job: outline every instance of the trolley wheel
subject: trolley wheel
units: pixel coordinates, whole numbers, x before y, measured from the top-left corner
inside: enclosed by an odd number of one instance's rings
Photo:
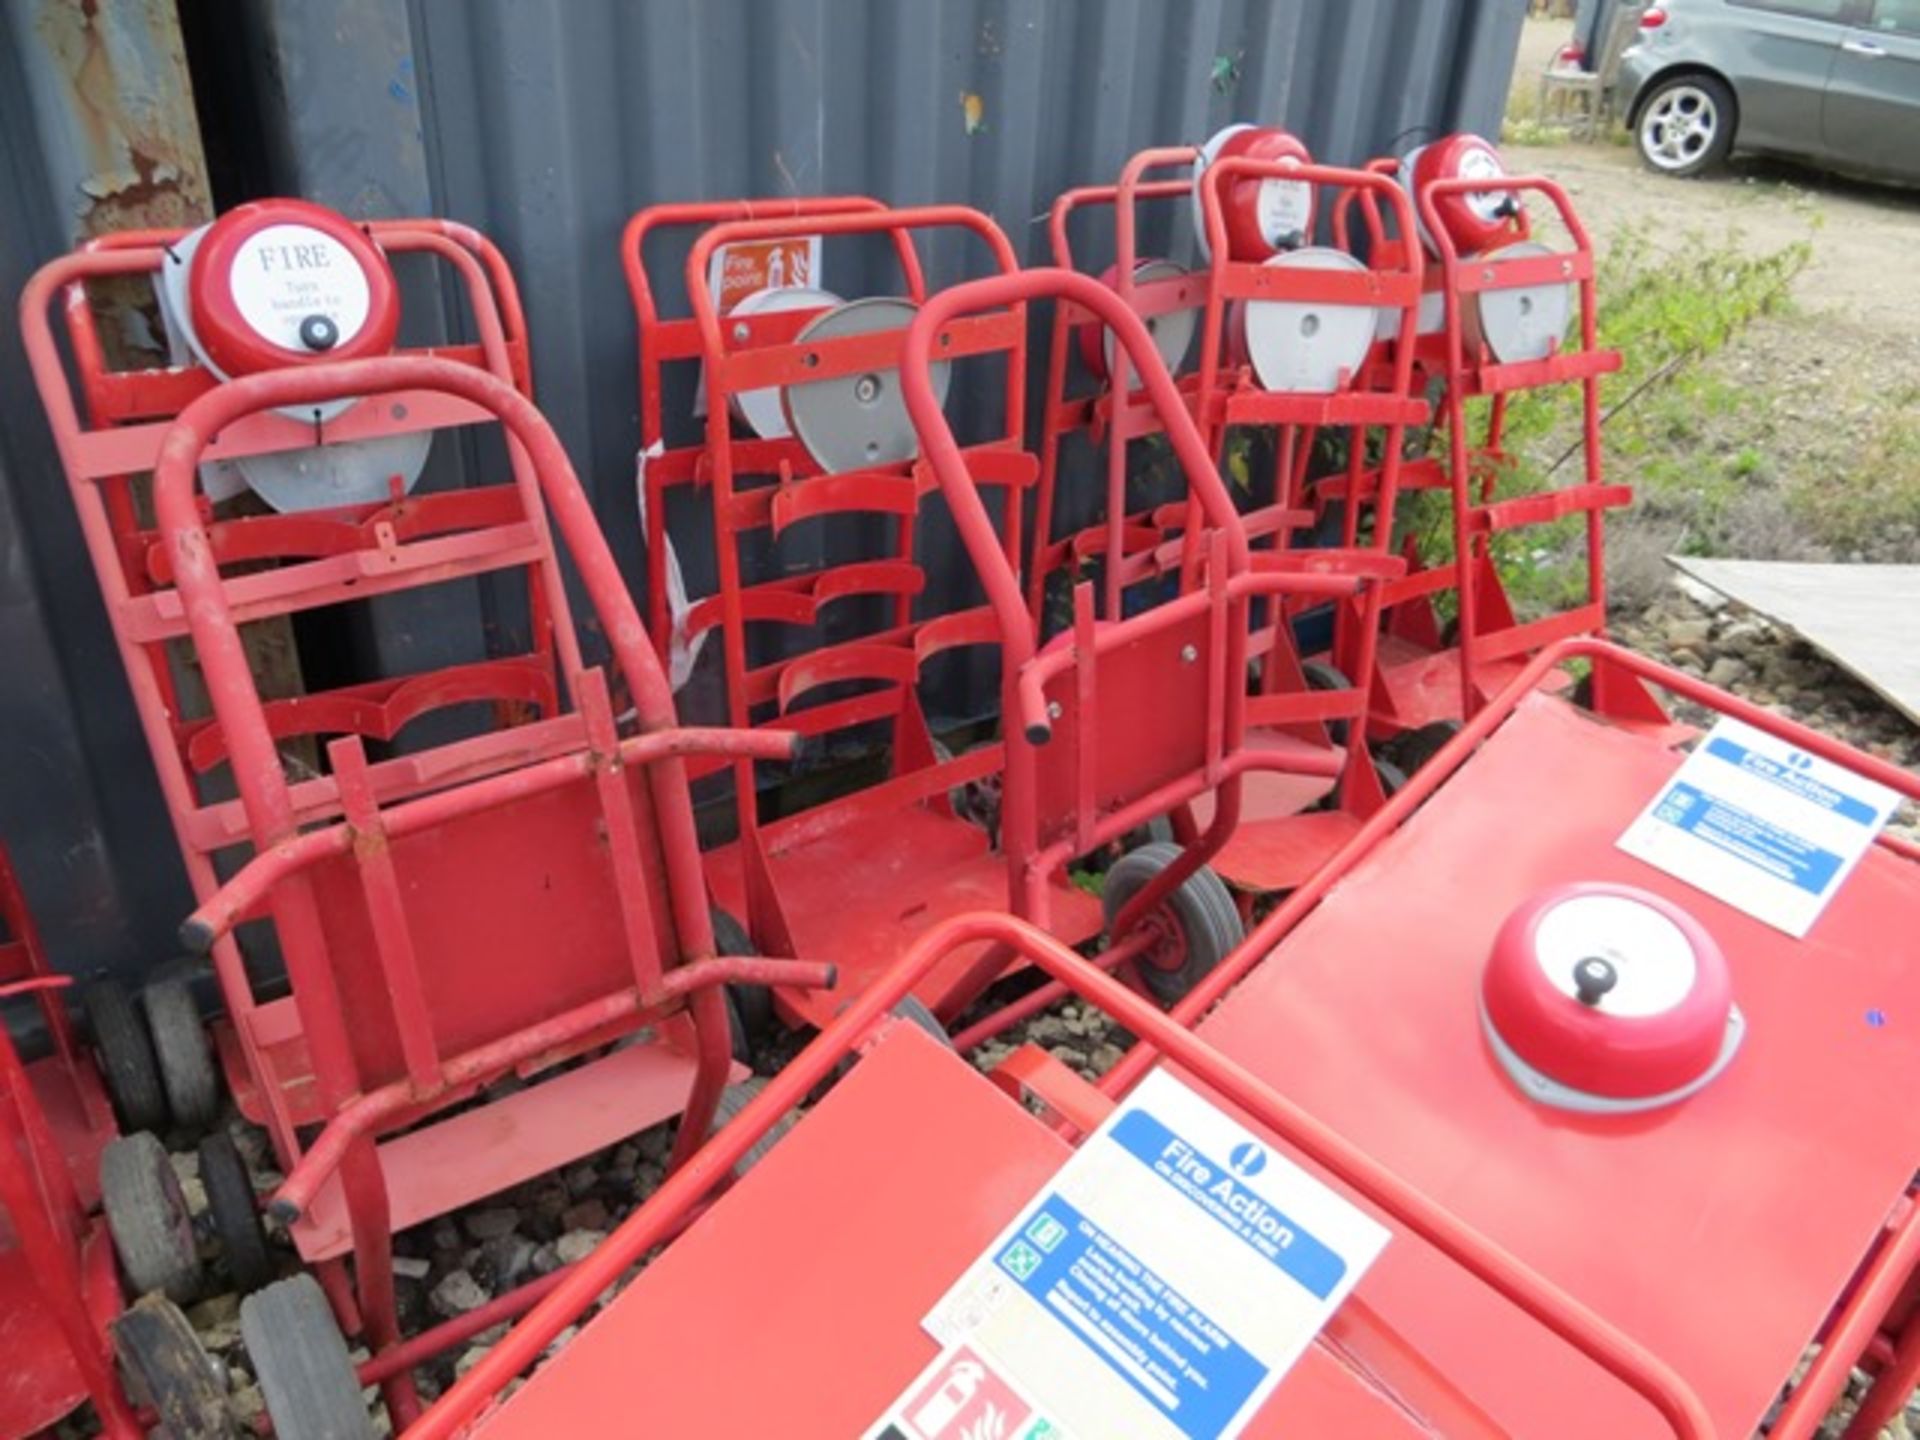
[[[1353,689],[1352,682],[1339,668],[1325,661],[1306,661],[1300,667],[1310,690],[1318,692],[1345,691]],[[1344,747],[1348,741],[1349,721],[1342,719],[1325,721],[1329,738],[1335,745]]]
[[[190,1303],[198,1293],[201,1276],[191,1215],[175,1171],[161,1142],[149,1132],[139,1132],[112,1140],[101,1154],[100,1174],[103,1205],[116,1252],[131,1290],[137,1295],[158,1292],[178,1303]]]
[[[754,1077],[724,1087],[716,1106],[711,1133],[716,1133],[735,1118],[764,1088],[767,1082],[763,1077]],[[763,1159],[797,1121],[797,1115],[790,1113],[781,1117],[762,1138],[746,1151],[735,1165],[733,1172],[736,1178],[742,1177]]]
[[[169,1120],[167,1102],[146,1025],[126,990],[116,982],[104,981],[89,986],[82,995],[82,1007],[114,1112],[123,1132],[164,1129]]]
[[[1215,871],[1203,864],[1165,900],[1161,908],[1141,923],[1161,925],[1162,940],[1140,957],[1136,967],[1146,988],[1165,1005],[1180,1000],[1244,939],[1244,926],[1230,891]],[[1102,899],[1109,925],[1132,896],[1183,853],[1180,844],[1157,841],[1127,853],[1108,870]]]
[[[909,994],[896,1003],[891,1009],[890,1014],[897,1019],[921,1029],[945,1048],[952,1049],[953,1043],[949,1032],[926,1004],[915,996]]]
[[[222,1246],[227,1273],[234,1290],[244,1297],[271,1282],[275,1270],[248,1170],[229,1134],[217,1130],[201,1139],[198,1148],[201,1181],[205,1190],[213,1226]]]
[[[1423,767],[1461,731],[1461,722],[1454,720],[1439,720],[1404,733],[1384,747],[1387,758],[1407,776],[1416,773]]]
[[[1408,775],[1399,765],[1390,760],[1377,756],[1372,759],[1374,768],[1382,793],[1389,799],[1408,784]]]
[[[226,1383],[178,1306],[163,1296],[152,1293],[138,1300],[109,1325],[113,1348],[132,1400],[156,1412],[163,1433],[172,1440],[229,1440],[238,1433],[228,1408]]]
[[[772,1039],[778,1024],[771,987],[757,984],[734,984],[725,988],[734,1058],[742,1064],[751,1064],[754,1050]],[[710,907],[710,921],[717,954],[723,956],[750,956],[756,953],[754,944],[745,927],[729,913],[717,907]]]
[[[186,978],[178,977],[152,982],[143,989],[142,998],[158,1070],[176,1126],[200,1134],[218,1118],[220,1098],[219,1076],[205,1028]]]
[[[243,1300],[239,1311],[242,1337],[279,1440],[374,1440],[375,1431],[350,1354],[321,1288],[310,1275],[301,1274],[268,1286]]]
[[[948,801],[954,815],[987,833],[990,845],[998,845],[1002,807],[1002,782],[998,774],[951,788],[948,792]],[[936,764],[947,764],[956,758],[955,752],[941,739],[934,737],[931,742]]]

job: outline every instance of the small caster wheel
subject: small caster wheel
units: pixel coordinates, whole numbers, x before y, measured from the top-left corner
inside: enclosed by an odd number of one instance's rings
[[[197,1136],[214,1123],[220,1107],[220,1080],[208,1037],[187,979],[180,977],[152,982],[143,989],[142,997],[159,1073],[176,1126]]]
[[[104,1210],[115,1249],[130,1290],[137,1295],[159,1292],[180,1305],[192,1302],[200,1291],[201,1274],[191,1215],[176,1173],[161,1142],[150,1133],[139,1132],[112,1140],[101,1155],[100,1178]]]
[[[764,1089],[766,1082],[762,1077],[754,1077],[729,1085],[723,1090],[715,1109],[712,1133],[716,1133],[735,1118]],[[737,1180],[758,1164],[797,1122],[797,1115],[789,1113],[778,1120],[735,1164],[733,1174]]]
[[[244,1296],[262,1288],[273,1279],[274,1267],[253,1187],[244,1162],[230,1136],[223,1131],[214,1131],[199,1142],[200,1179],[205,1190],[214,1230],[221,1244],[227,1274],[234,1290]]]
[[[231,1440],[238,1433],[227,1404],[227,1383],[179,1308],[165,1296],[155,1293],[140,1298],[109,1326],[113,1347],[130,1396],[136,1403],[154,1411],[169,1440]]]
[[[83,992],[81,1004],[110,1101],[123,1133],[164,1130],[169,1120],[167,1101],[146,1024],[128,992],[116,982],[104,981],[91,985]]]
[[[323,1292],[312,1276],[301,1274],[268,1286],[242,1301],[240,1315],[242,1337],[279,1440],[374,1440],[375,1431],[352,1360]]]
[[[1159,933],[1154,943],[1135,962],[1143,984],[1164,1006],[1179,1001],[1244,939],[1244,927],[1232,894],[1216,872],[1203,864],[1162,903],[1161,907],[1138,923],[1156,926]],[[1109,925],[1130,898],[1181,854],[1181,845],[1159,841],[1127,853],[1108,870],[1102,899]]]

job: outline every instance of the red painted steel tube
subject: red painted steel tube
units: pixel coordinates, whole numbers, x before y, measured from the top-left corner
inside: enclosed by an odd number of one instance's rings
[[[689,962],[666,972],[658,989],[642,997],[630,989],[598,999],[443,1062],[440,1084],[428,1092],[407,1081],[396,1081],[353,1099],[329,1120],[275,1193],[269,1211],[288,1224],[299,1218],[354,1142],[378,1129],[384,1121],[451,1091],[508,1071],[631,1016],[665,1009],[697,991],[730,984],[766,984],[802,989],[832,989],[837,979],[837,966],[827,963],[727,955]]]
[[[519,1318],[559,1286],[574,1266],[570,1263],[487,1302],[472,1311],[421,1332],[379,1352],[355,1368],[360,1385],[365,1386],[383,1385],[386,1381],[456,1347],[487,1329]]]
[[[1842,1440],[1877,1440],[1883,1430],[1908,1404],[1920,1380],[1920,1320],[1909,1314],[1891,1354],[1881,1360],[1871,1388],[1843,1434]],[[1883,1342],[1883,1336],[1875,1335],[1862,1353],[1869,1356]]]
[[[1767,1432],[1771,1440],[1812,1440],[1846,1387],[1853,1367],[1878,1331],[1882,1319],[1904,1290],[1920,1262],[1920,1205],[1909,1205],[1908,1212],[1887,1238],[1864,1280],[1858,1285],[1824,1335],[1819,1352]],[[1911,1393],[1892,1394],[1893,1411],[1903,1408]]]
[[[353,842],[353,828],[344,822],[309,831],[256,854],[188,918],[179,931],[184,947],[201,954],[261,904],[277,882],[328,855],[347,853]],[[582,752],[558,756],[395,805],[380,812],[382,828],[393,839],[427,831],[468,815],[505,805],[591,775],[594,761]],[[668,757],[711,756],[781,760],[790,758],[798,739],[792,732],[685,727],[629,737],[620,743],[621,760],[628,765],[647,765]]]
[[[115,1440],[137,1440],[145,1434],[123,1396],[102,1331],[88,1310],[84,1280],[82,1241],[87,1221],[73,1192],[64,1157],[53,1140],[24,1067],[8,1033],[0,1025],[0,1215],[7,1223],[99,1416],[103,1430]],[[7,993],[46,990],[58,982],[52,976],[9,987]]]
[[[1002,846],[1007,858],[1011,906],[1014,912],[1044,925],[1050,915],[1045,873],[1032,865],[1039,848],[1036,747],[1051,737],[1051,722],[1038,686],[1028,680],[1036,649],[1033,623],[1011,562],[997,543],[993,524],[931,385],[931,358],[936,338],[956,315],[1003,307],[1018,308],[1038,297],[1079,304],[1110,329],[1138,369],[1188,483],[1190,514],[1207,520],[1216,557],[1203,601],[1215,609],[1208,765],[1239,750],[1244,732],[1245,603],[1230,596],[1231,584],[1251,568],[1246,530],[1143,320],[1117,292],[1085,276],[1055,269],[1037,269],[970,282],[933,296],[908,328],[900,370],[903,395],[927,464],[938,480],[1001,631],[1003,712],[1007,734]],[[1226,843],[1240,817],[1241,787],[1237,775],[1219,775],[1214,820],[1203,834],[1133,896],[1116,919],[1114,933],[1121,935]],[[1184,614],[1177,600],[1127,622],[1137,634],[1172,625]],[[991,953],[968,972],[964,990],[985,977]],[[1226,622],[1227,605],[1239,607]]]
[[[1538,192],[1555,206],[1572,242],[1571,254],[1586,257],[1585,273],[1579,278],[1581,351],[1598,351],[1596,281],[1591,268],[1592,243],[1564,188],[1545,177],[1502,177],[1492,181],[1462,177],[1437,181],[1423,188],[1417,196],[1420,217],[1441,261],[1445,302],[1446,407],[1456,548],[1459,648],[1463,711],[1470,716],[1480,703],[1474,679],[1478,662],[1477,588],[1472,571],[1475,564],[1490,554],[1490,537],[1471,535],[1471,512],[1475,507],[1470,485],[1464,404],[1474,367],[1466,353],[1461,303],[1464,270],[1468,267],[1438,213],[1437,201],[1448,196],[1490,192]],[[1599,389],[1597,373],[1582,379],[1582,427],[1585,481],[1592,486],[1602,483]],[[1586,514],[1589,602],[1605,610],[1604,516],[1597,506]],[[1490,424],[1496,434],[1504,415],[1505,395],[1495,396]]]
[[[1097,967],[1036,929],[1008,915],[978,914],[953,918],[925,934],[900,962],[863,994],[687,1164],[667,1181],[408,1432],[405,1440],[442,1440],[457,1433],[574,1318],[669,1232],[679,1216],[727,1175],[743,1154],[854,1050],[865,1033],[939,961],[958,947],[988,942],[1006,947],[1068,985],[1374,1206],[1399,1227],[1424,1240],[1642,1397],[1683,1440],[1704,1440],[1713,1434],[1711,1419],[1684,1381],[1638,1344]]]
[[[951,1037],[953,1047],[963,1055],[1002,1034],[1020,1022],[1070,997],[1075,992],[1061,980],[1048,980],[1014,1001],[991,1012]],[[1090,963],[1109,973],[1140,954],[1157,937],[1149,927],[1141,926],[1091,957]]]

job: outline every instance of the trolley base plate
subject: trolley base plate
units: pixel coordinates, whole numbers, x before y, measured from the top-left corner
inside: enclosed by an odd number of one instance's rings
[[[631,1044],[579,1067],[382,1142],[377,1148],[389,1191],[392,1230],[400,1231],[600,1150],[681,1113],[695,1070],[693,1055],[677,1046],[656,1042]],[[312,1263],[349,1253],[351,1238],[342,1187],[336,1175],[319,1191],[308,1211],[289,1229],[303,1260]],[[735,1065],[733,1079],[745,1078],[745,1068]]]

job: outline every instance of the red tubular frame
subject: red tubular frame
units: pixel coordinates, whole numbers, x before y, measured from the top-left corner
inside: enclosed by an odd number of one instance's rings
[[[97,1413],[104,1433],[114,1440],[137,1440],[146,1434],[118,1384],[111,1347],[88,1307],[83,1250],[90,1229],[101,1222],[89,1222],[63,1155],[5,1024],[0,1022],[0,1212],[24,1256]],[[28,975],[0,985],[0,1000],[31,993],[47,1016],[63,1064],[69,1067],[89,1062],[72,1051],[57,992],[72,983],[68,977],[39,972],[31,918],[21,906],[10,863],[0,849],[0,905],[4,905],[11,943],[22,943],[34,967]],[[10,1353],[8,1367],[26,1362]],[[104,1233],[92,1243],[107,1244]]]
[[[1437,358],[1423,341],[1403,338],[1393,354],[1398,367],[1419,356],[1438,366],[1443,383],[1442,409],[1449,446],[1447,467],[1455,546],[1453,587],[1459,607],[1458,650],[1463,719],[1484,704],[1480,676],[1488,664],[1525,655],[1571,635],[1600,633],[1605,628],[1604,510],[1631,502],[1631,489],[1605,483],[1600,430],[1599,378],[1619,367],[1619,357],[1598,345],[1595,261],[1591,240],[1563,187],[1544,177],[1506,176],[1491,180],[1451,179],[1428,184],[1417,196],[1418,211],[1438,255],[1445,311]],[[1480,579],[1492,570],[1492,537],[1497,531],[1584,512],[1589,596],[1575,609],[1521,624],[1500,613],[1495,628],[1482,634]],[[1578,487],[1495,504],[1490,494],[1501,449],[1507,395],[1514,391],[1568,383],[1582,386],[1584,478]],[[1496,365],[1487,355],[1467,353],[1464,306],[1484,291],[1566,281],[1578,285],[1579,349],[1528,362]],[[1447,196],[1489,192],[1536,193],[1556,208],[1573,248],[1551,256],[1500,259],[1462,257],[1436,208]],[[1477,449],[1468,443],[1466,401],[1485,397],[1492,403],[1485,443]],[[1624,693],[1606,698],[1628,718],[1661,719],[1647,697]],[[1434,592],[1428,576],[1416,573],[1385,603]],[[1422,247],[1417,228],[1402,214],[1396,225],[1403,247],[1415,253]],[[1368,211],[1368,227],[1378,233],[1378,217]]]
[[[527,398],[498,378],[463,363],[401,356],[261,374],[222,385],[189,404],[165,435],[155,469],[155,509],[169,549],[185,616],[231,763],[257,858],[188,922],[188,939],[216,946],[259,896],[267,896],[281,940],[328,1128],[290,1170],[280,1209],[292,1213],[336,1167],[346,1195],[363,1317],[376,1352],[396,1346],[386,1191],[371,1137],[382,1121],[408,1121],[525,1061],[663,1009],[684,1007],[693,1022],[696,1064],[671,1166],[683,1162],[706,1135],[730,1062],[725,1004],[715,985],[738,974],[780,975],[793,984],[830,979],[822,967],[798,965],[773,971],[712,961],[714,945],[685,769],[690,753],[790,754],[792,737],[708,732],[678,735],[672,696],[587,500],[554,433]],[[515,472],[533,539],[550,556],[549,511],[602,618],[605,635],[634,700],[642,735],[622,746],[614,734],[603,676],[583,665],[570,625],[556,635],[567,689],[580,707],[586,747],[380,812],[356,740],[338,741],[332,755],[346,823],[305,835],[238,635],[232,606],[194,493],[197,465],[211,440],[255,413],[345,394],[375,399],[404,393],[457,401],[501,424],[524,463]],[[449,1059],[438,1055],[428,1018],[406,1003],[417,987],[403,909],[383,857],[394,833],[441,824],[587,774],[598,786],[637,987]],[[403,1040],[411,1033],[408,1080],[364,1095],[313,894],[302,867],[345,848],[356,853]],[[638,885],[633,813],[619,775],[628,761],[643,763],[671,909],[668,934],[660,935]],[[394,1372],[384,1381],[389,1404],[403,1420],[418,1410],[407,1375]],[[568,613],[557,566],[540,567],[551,614]]]
[[[214,853],[249,838],[235,801],[202,798],[197,772],[224,757],[217,745],[202,756],[197,746],[219,737],[211,722],[184,723],[165,644],[188,631],[179,598],[148,571],[166,553],[158,536],[141,529],[131,486],[132,476],[153,466],[166,418],[214,386],[204,369],[110,372],[85,291],[91,279],[152,276],[183,231],[149,229],[104,237],[41,268],[23,291],[19,309],[23,341],[61,461],[190,882],[201,899],[218,890]],[[476,517],[463,508],[487,492],[410,497],[401,504],[222,522],[208,529],[217,552],[239,536],[280,536],[283,544],[243,551],[241,559],[289,554],[300,562],[273,573],[234,577],[235,593],[246,592],[245,618],[378,592],[400,580],[536,563],[525,529],[490,511]],[[481,366],[525,391],[529,385],[525,319],[512,276],[498,250],[478,232],[454,221],[410,219],[369,222],[372,237],[395,253],[430,253],[454,268],[466,292],[480,342],[435,350],[439,359]],[[489,671],[494,694],[524,700],[529,677],[545,676],[537,706],[554,713],[555,624],[572,644],[566,610],[549,611],[552,590],[530,576],[527,599],[534,649],[528,656],[464,667],[461,698],[475,698],[477,682]],[[256,1008],[239,946],[223,940],[212,956],[248,1076],[271,1075],[248,1021]],[[311,443],[310,431],[279,416],[257,416],[222,437],[222,455],[253,453]],[[262,1082],[256,1089],[280,1161],[288,1165],[297,1118],[280,1087]],[[380,704],[327,708],[328,696],[269,704],[276,736],[292,733],[282,719],[319,709],[346,730]],[[339,815],[340,795],[330,780],[300,785],[296,796],[301,823]],[[433,429],[476,418],[427,403],[386,430]],[[58,305],[89,422],[84,423],[51,324]],[[383,423],[362,405],[333,423],[334,432]],[[522,500],[534,485],[517,444],[508,447]],[[374,777],[384,795],[409,767],[387,761]],[[413,544],[417,532],[435,537],[431,515],[443,528],[472,532]],[[375,574],[364,563],[371,550],[385,562]],[[364,686],[331,695],[361,697]]]
[[[423,1416],[403,1440],[445,1440],[462,1432],[560,1333],[655,1245],[671,1235],[692,1209],[730,1175],[734,1164],[839,1064],[936,963],[959,947],[984,941],[1019,956],[1101,1009],[1219,1095],[1405,1230],[1420,1237],[1642,1397],[1683,1440],[1705,1440],[1714,1433],[1703,1407],[1684,1382],[1636,1343],[1421,1192],[1416,1190],[1116,980],[1043,933],[1006,915],[971,915],[951,919],[921,938],[903,959],[771,1081],[689,1164],[672,1176]]]
[[[1109,928],[1121,940],[1226,842],[1239,822],[1242,773],[1263,763],[1259,752],[1243,749],[1248,602],[1255,594],[1356,593],[1369,583],[1365,577],[1275,571],[1253,574],[1247,534],[1200,435],[1141,318],[1112,290],[1088,277],[1061,270],[1031,270],[959,286],[931,298],[909,329],[901,371],[904,394],[926,457],[944,492],[957,529],[974,563],[1000,633],[1006,765],[1001,817],[1013,913],[1045,928],[1049,914],[1045,877],[1074,853],[1106,841],[1212,788],[1218,793],[1214,818],[1206,831],[1128,900]],[[932,391],[929,368],[934,349],[955,315],[1043,298],[1082,307],[1112,330],[1137,367],[1190,487],[1193,515],[1206,521],[1207,553],[1203,587],[1141,614],[1094,628],[1089,590],[1082,586],[1072,645],[1036,655],[1035,626],[1012,564],[1000,544],[959,447]],[[1092,816],[1091,775],[1085,762],[1078,767],[1079,825],[1074,833],[1043,847],[1037,797],[1037,750],[1053,732],[1043,688],[1048,677],[1075,669],[1085,690],[1097,671],[1098,657],[1200,613],[1211,615],[1206,752],[1197,771],[1096,820]],[[1003,957],[995,949],[980,962],[973,978],[989,978]]]
[[[639,211],[628,220],[621,239],[621,260],[639,334],[639,397],[642,452],[666,443],[663,403],[666,365],[701,358],[700,328],[691,315],[675,319],[663,317],[645,262],[646,241],[658,231],[709,227],[726,222],[782,220],[793,224],[787,235],[810,233],[803,222],[814,216],[885,211],[882,202],[857,195],[662,204]],[[647,622],[663,660],[669,654],[672,626],[667,599],[665,558],[668,533],[665,511],[667,491],[678,486],[705,482],[700,470],[701,446],[668,452],[649,462],[646,471],[645,553],[647,557]],[[924,295],[924,281],[912,243],[903,235],[896,237],[896,252],[911,297]]]
[[[803,348],[796,342],[745,349],[728,345],[706,279],[711,258],[725,245],[791,236],[792,219],[722,222],[698,235],[685,262],[685,282],[704,363],[709,395],[703,463],[712,488],[720,617],[731,725],[749,726],[763,688],[772,684],[782,703],[773,724],[816,732],[837,712],[830,706],[806,716],[785,714],[786,678],[795,671],[791,660],[750,672],[736,510],[736,459],[729,400],[737,391],[849,373],[856,363],[874,363],[831,353],[834,348],[875,350],[890,343],[883,334]],[[862,209],[806,216],[806,231],[824,238],[886,234],[894,243],[913,300],[924,301],[924,285],[912,236],[919,231],[953,228],[971,233],[984,243],[1002,274],[1019,269],[1011,243],[989,217],[966,206],[942,205],[902,209]],[[1024,432],[1025,344],[990,341],[983,348],[1007,354],[1003,448],[1017,447]],[[915,657],[915,638],[930,622],[913,622],[911,593],[899,595],[892,629],[859,641]],[[750,765],[734,770],[742,844],[756,843],[759,821]],[[899,537],[891,561],[913,566],[914,515],[899,515]],[[1019,554],[1019,504],[1009,503],[1006,545],[1009,554]],[[802,467],[781,461],[783,483],[800,475]],[[751,383],[735,380],[738,371],[762,370]],[[1024,335],[1024,313],[1012,320],[1016,335]]]

